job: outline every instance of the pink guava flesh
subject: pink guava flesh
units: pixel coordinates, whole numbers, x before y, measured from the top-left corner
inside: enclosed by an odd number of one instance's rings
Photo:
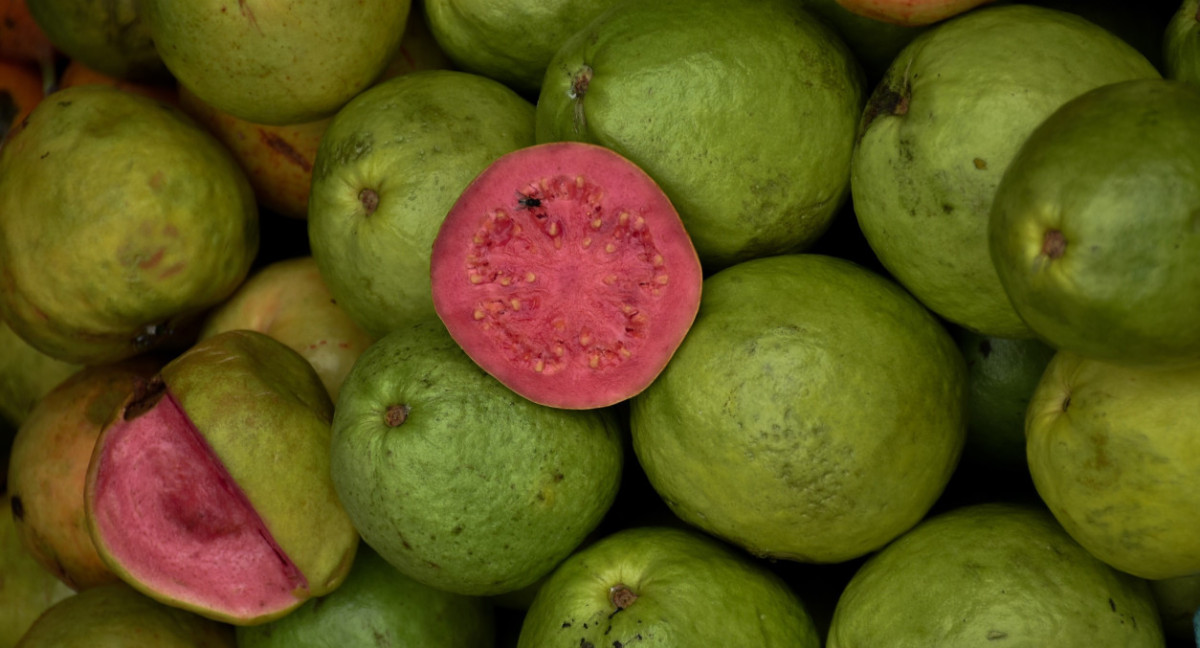
[[[265,524],[173,397],[166,393],[143,414],[117,423],[104,434],[90,492],[90,513],[99,547],[138,588],[199,611],[212,611],[219,619],[251,620],[294,607],[303,599],[296,595],[307,589],[306,579],[275,542]]]
[[[606,148],[574,141],[528,147],[499,158],[470,185],[446,217],[434,245],[431,266],[434,307],[452,336],[476,363],[514,391],[532,401],[556,407],[582,409],[605,406],[632,397],[654,380],[679,345],[697,313],[702,276],[698,257],[674,207],[649,176],[631,162]]]

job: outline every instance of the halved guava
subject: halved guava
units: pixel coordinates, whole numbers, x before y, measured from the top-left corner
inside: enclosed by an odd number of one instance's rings
[[[605,147],[577,142],[559,142],[526,147],[499,157],[470,184],[449,211],[434,242],[431,260],[432,293],[435,310],[456,342],[484,370],[524,398],[543,405],[569,409],[587,409],[608,406],[637,394],[657,377],[684,338],[697,313],[703,276],[697,253],[674,207],[652,178],[632,162]]]
[[[123,418],[103,432],[93,456],[87,488],[87,507],[92,536],[102,557],[126,582],[156,599],[221,620],[248,622],[274,618],[307,600],[308,581],[292,560],[285,554],[247,498],[173,396],[162,388],[129,405]]]

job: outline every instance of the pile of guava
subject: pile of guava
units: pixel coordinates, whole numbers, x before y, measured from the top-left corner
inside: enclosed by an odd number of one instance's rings
[[[658,0],[60,0],[2,0],[0,16],[0,647],[409,648],[917,648],[936,647],[1200,648],[1200,0]]]

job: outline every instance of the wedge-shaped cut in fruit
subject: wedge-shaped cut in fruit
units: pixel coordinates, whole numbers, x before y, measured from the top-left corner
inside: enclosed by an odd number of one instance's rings
[[[572,409],[603,407],[626,399],[646,388],[663,369],[692,324],[699,305],[702,275],[697,253],[673,205],[649,176],[633,163],[607,148],[569,141],[532,146],[502,156],[475,179],[450,210],[434,243],[431,270],[434,307],[452,336],[478,365],[517,393],[539,404]]]
[[[346,578],[359,540],[333,489],[329,465],[331,402],[314,370],[299,354],[264,334],[240,329],[209,337],[168,364],[144,392],[128,400],[119,419],[103,431],[92,456],[85,493],[89,529],[100,556],[118,576],[152,598],[214,619],[240,625],[264,622],[282,616],[310,598],[331,592]]]
[[[282,551],[245,496],[172,397],[167,395],[143,415],[125,421],[110,433],[103,448],[93,490],[94,527],[106,539],[109,558],[128,565],[128,575],[165,596],[193,605],[226,610],[238,616],[256,616],[266,610],[292,606],[295,591],[308,588],[305,577]]]

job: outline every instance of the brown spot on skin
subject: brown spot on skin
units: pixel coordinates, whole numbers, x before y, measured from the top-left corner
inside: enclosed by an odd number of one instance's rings
[[[258,130],[261,141],[274,152],[278,153],[286,160],[297,166],[306,173],[311,172],[312,168],[311,162],[297,150],[285,139],[279,135],[260,128]]]
[[[149,185],[152,190],[156,191],[160,190],[165,183],[165,177],[163,172],[159,170],[152,175],[149,181]]]
[[[584,64],[573,76],[568,96],[573,100],[574,111],[573,126],[576,133],[580,132],[586,125],[586,120],[583,108],[583,102],[594,73],[592,68]]]
[[[1062,411],[1065,412],[1067,411],[1071,401],[1071,399],[1069,395],[1063,399],[1061,407]]]
[[[253,12],[247,5],[246,0],[238,0],[239,12],[250,22],[251,26],[261,33],[261,29],[258,24]]]
[[[976,169],[982,170],[986,170],[988,167],[986,160],[979,158],[974,158],[973,163]]]
[[[1061,231],[1054,229],[1050,229],[1045,233],[1042,244],[1041,253],[1051,259],[1057,259],[1063,256],[1067,243],[1064,236]]]
[[[371,216],[378,207],[380,199],[377,192],[370,188],[364,188],[358,193],[358,198],[361,203],[366,214]]]
[[[396,404],[388,407],[385,413],[385,422],[388,427],[398,427],[406,422],[410,410],[409,406],[402,404]]]
[[[137,264],[140,269],[147,270],[154,267],[160,263],[165,253],[165,248],[160,248],[150,257],[141,261]]]
[[[614,585],[610,590],[610,599],[613,604],[618,610],[622,610],[628,608],[638,597],[632,590],[623,584]]]
[[[182,271],[186,266],[185,262],[180,262],[171,266],[158,275],[160,279],[166,279]]]

